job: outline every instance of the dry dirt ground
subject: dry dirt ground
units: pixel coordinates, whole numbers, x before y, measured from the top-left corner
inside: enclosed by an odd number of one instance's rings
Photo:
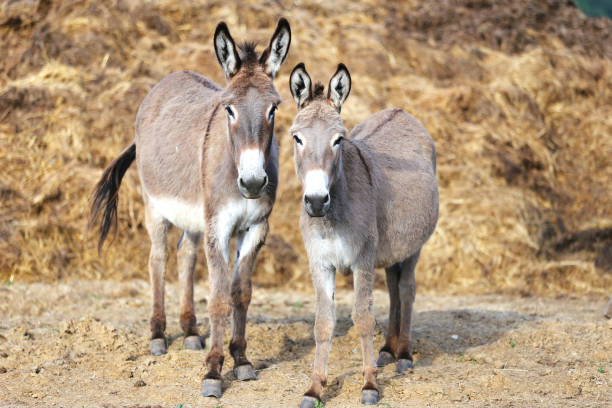
[[[19,283],[0,288],[0,406],[16,407],[30,406],[97,407],[103,406],[224,407],[296,407],[306,386],[315,348],[312,334],[314,305],[312,294],[255,288],[248,328],[248,353],[256,368],[260,380],[243,383],[234,381],[229,356],[224,367],[224,395],[219,401],[199,396],[205,353],[183,350],[178,318],[178,286],[167,285],[168,334],[171,342],[168,354],[160,357],[148,356],[148,319],[149,297],[148,283],[141,281],[120,282],[75,281],[56,285]],[[393,367],[387,367],[378,374],[382,397],[379,407],[428,406],[612,406],[612,321],[604,319],[601,312],[605,299],[574,297],[545,298],[531,297],[523,298],[492,295],[455,296],[417,295],[414,334],[416,367],[412,373],[397,376]],[[352,291],[338,292],[338,321],[329,370],[329,385],[323,399],[328,408],[359,406],[361,359],[359,341],[350,321]],[[385,291],[375,291],[375,303],[377,322],[375,346],[382,346],[388,301]],[[201,281],[195,289],[202,334],[208,331],[206,312],[207,285]]]

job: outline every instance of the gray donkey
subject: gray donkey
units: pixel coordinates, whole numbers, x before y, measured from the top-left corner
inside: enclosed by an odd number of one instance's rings
[[[313,89],[311,80],[303,64],[298,64],[290,76],[290,89],[299,109],[289,132],[293,135],[296,172],[303,186],[303,207],[300,223],[316,294],[316,317],[314,330],[316,349],[311,385],[300,407],[315,407],[321,400],[321,393],[326,383],[328,362],[335,321],[334,291],[336,270],[344,274],[353,273],[355,296],[352,318],[361,339],[364,379],[361,402],[365,404],[377,404],[379,397],[376,381],[377,368],[397,360],[397,371],[401,373],[413,366],[410,335],[413,303],[415,296],[415,267],[422,247],[434,231],[438,215],[438,191],[436,179],[436,153],[433,141],[423,126],[414,118],[401,109],[388,109],[372,115],[354,129],[348,137],[339,112],[352,87],[348,69],[341,63],[331,79],[325,97],[323,84],[316,84]],[[373,340],[375,320],[372,295],[375,267],[385,267],[390,300],[389,326],[384,346],[375,362]]]
[[[152,244],[149,260],[149,270],[152,289],[151,339],[150,350],[153,355],[166,354],[164,296],[164,277],[168,255],[166,234],[172,224],[184,230],[178,254],[179,277],[182,287],[180,323],[184,333],[184,348],[199,350],[204,346],[197,329],[193,298],[193,274],[199,240],[203,236],[211,290],[208,306],[211,325],[211,348],[206,358],[207,371],[203,380],[202,395],[220,397],[222,392],[221,372],[224,359],[223,344],[226,321],[233,309],[232,335],[229,348],[234,361],[234,373],[239,380],[257,379],[253,367],[246,357],[245,323],[252,292],[251,278],[257,254],[268,233],[268,218],[275,200],[278,176],[278,144],[273,132],[275,111],[281,99],[274,86],[273,79],[287,55],[291,39],[289,22],[281,18],[268,46],[260,56],[256,53],[254,44],[246,43],[237,48],[225,23],[218,24],[214,36],[214,50],[228,80],[225,90],[203,76],[187,71],[170,74],[158,83],[149,93],[140,106],[135,122],[135,140],[105,171],[95,190],[92,206],[91,226],[100,220],[99,249],[111,228],[116,229],[117,194],[123,176],[132,162],[137,161],[145,205],[146,225]],[[237,247],[231,284],[228,276],[230,240],[235,237]]]

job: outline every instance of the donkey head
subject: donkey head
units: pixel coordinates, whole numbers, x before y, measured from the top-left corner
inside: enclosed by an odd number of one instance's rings
[[[324,96],[324,85],[316,84],[313,91],[312,83],[303,63],[299,63],[294,69],[290,77],[290,89],[298,108],[298,112],[290,130],[294,140],[294,155],[297,174],[303,186],[305,211],[312,217],[323,217],[329,209],[331,202],[329,192],[333,183],[336,179],[342,154],[341,143],[346,136],[348,132],[342,121],[340,114],[342,105],[348,96],[351,88],[351,79],[348,70],[344,64],[339,64],[336,72],[332,77],[329,83],[327,96]]]
[[[238,175],[237,180],[239,191],[246,198],[257,198],[261,195],[268,183],[268,177],[266,173],[266,164],[269,158],[273,135],[275,110],[281,99],[273,84],[273,79],[287,56],[291,40],[290,26],[286,19],[281,18],[266,50],[259,57],[253,43],[246,43],[236,46],[226,24],[222,22],[218,25],[214,37],[214,45],[216,56],[228,80],[228,84],[221,97],[221,105],[226,111],[228,123],[228,137]]]

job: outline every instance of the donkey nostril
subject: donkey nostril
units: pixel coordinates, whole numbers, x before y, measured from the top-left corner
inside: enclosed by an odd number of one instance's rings
[[[239,182],[241,187],[246,188],[246,186],[242,178],[239,178]]]
[[[329,202],[330,198],[329,194],[328,193],[325,197],[324,204],[327,204]]]
[[[268,180],[267,175],[265,175],[263,180],[262,187],[266,185]]]
[[[306,204],[311,204],[311,201],[309,197],[307,195],[306,197],[305,195],[304,200]]]

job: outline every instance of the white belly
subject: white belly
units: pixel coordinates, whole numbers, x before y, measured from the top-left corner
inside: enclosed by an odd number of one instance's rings
[[[149,196],[150,203],[157,213],[179,228],[191,232],[204,232],[205,228],[204,212],[202,204],[191,204],[172,198],[159,198]]]

